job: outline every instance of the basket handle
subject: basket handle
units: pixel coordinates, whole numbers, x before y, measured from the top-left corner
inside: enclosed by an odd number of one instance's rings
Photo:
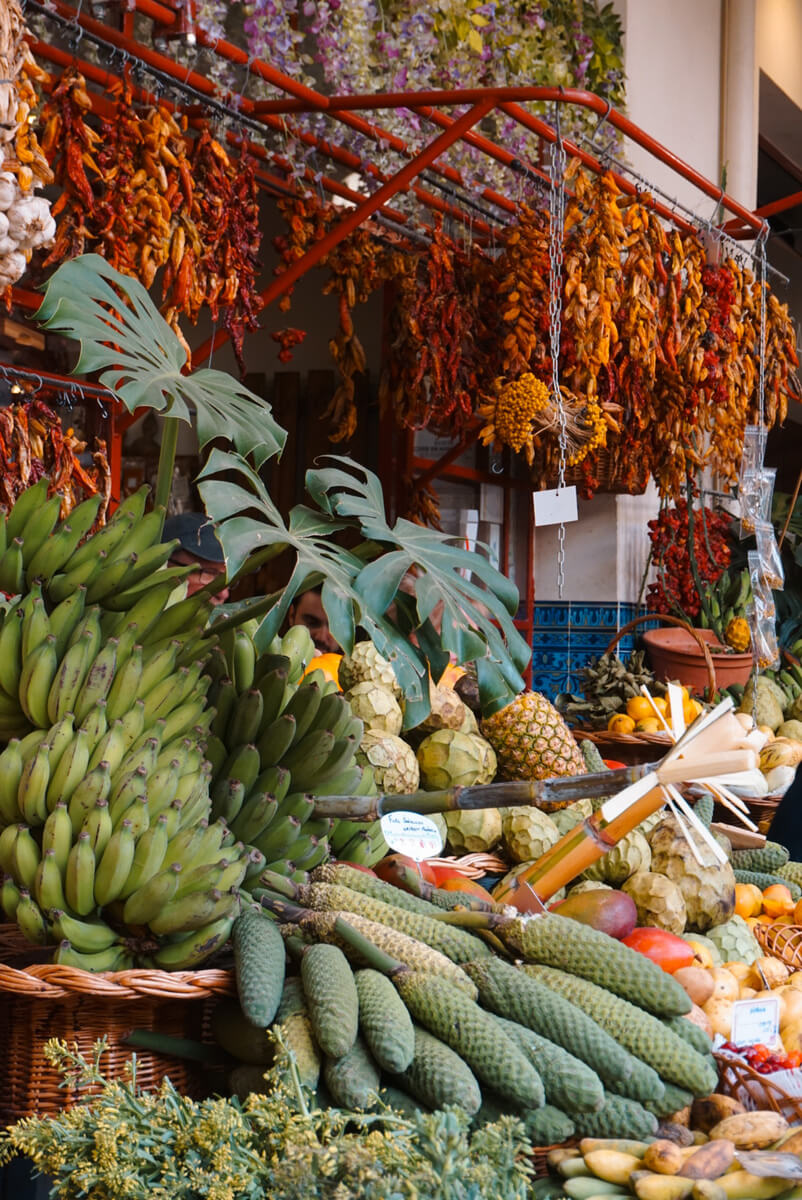
[[[708,645],[696,629],[685,621],[667,614],[649,614],[637,616],[625,624],[616,634],[607,647],[605,653],[611,653],[621,638],[642,622],[658,620],[682,628],[695,639],[703,654],[709,678],[710,698],[714,696],[717,690],[717,685],[714,662]]]

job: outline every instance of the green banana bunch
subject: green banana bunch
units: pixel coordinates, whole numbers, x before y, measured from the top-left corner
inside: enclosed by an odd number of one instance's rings
[[[259,870],[267,869],[301,877],[329,856],[328,836],[334,822],[312,822],[313,795],[358,791],[363,782],[372,791],[372,774],[364,773],[354,760],[363,728],[343,696],[320,674],[302,674],[315,653],[313,643],[305,627],[292,627],[282,639],[275,638],[266,654],[258,656],[247,628],[225,632],[209,657],[208,668],[212,681],[208,697],[216,710],[206,748],[212,767],[212,816],[225,820],[254,857],[241,885],[245,890],[258,883]]]

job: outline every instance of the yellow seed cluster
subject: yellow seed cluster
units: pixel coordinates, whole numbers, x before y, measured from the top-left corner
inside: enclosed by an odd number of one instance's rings
[[[528,371],[514,381],[497,386],[497,395],[478,411],[489,421],[482,433],[482,438],[486,445],[491,441],[499,441],[516,452],[526,449],[529,457],[531,455],[533,440],[540,428],[532,428],[538,414],[549,408],[549,393],[546,385]]]
[[[596,448],[606,445],[607,426],[601,408],[597,402],[591,399],[587,402],[582,417],[582,424],[586,430],[591,429],[592,433],[590,438],[576,447],[567,460],[569,466],[574,466],[585,459]]]

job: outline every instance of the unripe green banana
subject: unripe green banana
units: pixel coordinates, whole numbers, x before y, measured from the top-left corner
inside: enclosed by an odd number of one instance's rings
[[[38,905],[31,897],[29,891],[26,889],[21,892],[15,915],[16,922],[25,939],[36,945],[46,945],[49,939],[49,931],[44,915]]]
[[[27,762],[37,751],[39,747],[47,738],[49,730],[45,729],[36,729],[20,738],[20,744],[19,748],[23,759],[23,763]]]
[[[290,659],[289,682],[297,684],[302,677],[303,673],[315,656],[315,645],[308,630],[304,625],[291,626],[281,639],[280,653]]]
[[[45,729],[51,725],[48,710],[48,696],[59,667],[55,646],[56,640],[52,634],[47,634],[23,662],[20,678],[19,693],[20,706],[31,724]]]
[[[43,825],[48,815],[47,793],[50,777],[49,744],[45,741],[40,746],[35,755],[24,765],[18,789],[17,798],[18,806],[26,823],[31,826]]]
[[[81,723],[80,728],[86,732],[91,752],[93,754],[98,744],[104,737],[108,728],[106,713],[106,700],[100,699],[92,706]]]
[[[95,872],[94,889],[95,901],[100,908],[119,898],[123,890],[132,865],[135,851],[135,841],[131,831],[131,822],[124,820],[112,835]]]
[[[108,761],[111,775],[114,776],[121,764],[126,752],[125,737],[122,720],[115,720],[110,725],[105,734],[95,746],[89,761],[89,770],[94,769],[100,761]]]
[[[43,854],[52,849],[60,874],[65,875],[67,862],[73,839],[72,827],[67,806],[63,801],[59,801],[47,818],[42,829],[42,839],[41,843]]]
[[[260,759],[259,752],[254,745],[241,745],[232,753],[227,761],[223,770],[223,777],[230,779],[238,779],[243,783],[246,795],[250,792],[259,777],[260,767]]]
[[[159,937],[198,929],[210,923],[233,914],[238,909],[238,900],[236,895],[222,893],[214,887],[206,891],[190,893],[173,900],[164,907],[160,913],[148,922],[150,930]]]
[[[244,847],[239,856],[231,860],[224,859],[219,861],[215,866],[217,874],[213,885],[222,893],[236,892],[243,882],[248,866],[248,856]]]
[[[289,664],[284,660],[285,665],[274,668],[260,677],[256,685],[263,697],[263,712],[261,724],[263,730],[281,714],[288,682],[288,672]]]
[[[16,913],[21,896],[20,890],[14,881],[10,876],[5,876],[0,891],[0,905],[8,921],[12,922],[15,921]]]
[[[191,855],[185,855],[182,860],[185,872],[206,864],[216,862],[224,852],[223,843],[223,837],[230,832],[224,821],[216,821],[210,824],[201,822],[202,832],[197,842],[193,844],[193,851]]]
[[[75,790],[87,774],[90,753],[87,734],[79,728],[75,734],[71,744],[63,753],[56,768],[52,771],[47,791],[47,807],[51,812],[60,799],[68,804]]]
[[[80,546],[70,560],[70,566],[79,565],[84,561],[94,559],[101,550],[108,555],[117,548],[135,523],[143,514],[149,488],[145,486],[125,499],[118,507],[108,523]]]
[[[262,835],[252,843],[265,855],[269,864],[278,856],[291,857],[291,847],[300,835],[301,829],[301,822],[293,816],[287,816],[278,821],[274,821]]]
[[[69,813],[74,836],[78,834],[88,816],[94,809],[98,801],[102,799],[108,801],[111,788],[111,777],[108,763],[103,761],[98,766],[88,773],[75,789],[69,801]]]
[[[269,826],[275,817],[278,807],[276,797],[268,793],[253,793],[248,798],[237,816],[231,822],[232,831],[236,837],[246,843],[253,843]]]
[[[77,722],[82,722],[93,707],[100,700],[105,700],[111,687],[115,670],[118,639],[111,637],[99,651],[90,667],[76,701],[74,711]]]
[[[74,592],[57,606],[50,615],[50,631],[56,638],[56,648],[58,657],[60,662],[66,650],[68,642],[78,623],[84,615],[86,590],[85,586],[78,586]]]
[[[116,780],[109,797],[109,810],[113,826],[116,828],[130,807],[136,800],[146,796],[148,772],[145,765],[141,764],[132,771],[126,774],[117,774]]]
[[[155,967],[166,970],[188,970],[194,968],[222,947],[228,939],[235,918],[230,916],[213,922],[185,936],[160,947],[153,955],[153,963]]]
[[[88,498],[71,510],[68,518],[59,528],[56,536],[49,539],[33,557],[29,565],[29,574],[31,578],[40,577],[48,582],[57,571],[62,570],[72,559],[81,541],[90,531],[97,517],[102,499],[102,495],[98,494]]]
[[[99,919],[88,921],[82,920],[60,910],[52,910],[50,915],[54,936],[61,941],[69,941],[76,950],[84,954],[98,953],[120,943],[120,936],[105,922]]]
[[[125,810],[124,819],[130,823],[131,833],[135,840],[142,836],[148,830],[150,823],[150,818],[147,795],[139,797]],[[118,821],[115,829],[120,827],[122,822]]]
[[[68,713],[65,717],[50,728],[46,739],[50,748],[49,756],[50,760],[51,774],[56,770],[63,756],[71,746],[75,735],[73,714]]]
[[[136,553],[136,563],[130,566],[117,591],[109,599],[113,599],[115,608],[119,607],[121,602],[120,597],[126,597],[133,603],[130,597],[137,594],[140,586],[152,586],[152,578],[168,561],[172,553],[180,544],[178,538],[166,543],[158,542]]]
[[[318,838],[313,836],[309,839],[312,844],[304,853],[300,852],[297,842],[293,849],[293,862],[296,868],[305,872],[309,872],[330,857],[330,848],[326,838]]]
[[[181,668],[180,672],[170,675],[155,686],[144,699],[145,725],[151,725],[157,718],[165,717],[176,707],[181,703],[184,680],[188,674],[188,668]]]
[[[214,703],[215,713],[211,726],[213,734],[225,742],[227,735],[227,727],[238,698],[235,686],[230,678],[225,677],[218,682]]]
[[[59,519],[61,504],[61,496],[53,495],[42,504],[30,515],[26,521],[21,534],[23,541],[23,562],[26,567],[30,564],[37,552],[49,539]]]
[[[212,607],[201,590],[164,610],[154,626],[150,629],[144,639],[144,645],[170,637],[183,634],[188,630],[194,628],[203,628],[206,624]]]
[[[296,775],[301,776],[306,780],[314,781],[315,775],[324,768],[333,749],[335,742],[334,734],[326,730],[313,730],[291,748],[282,760],[282,764],[293,776],[293,790],[302,790],[304,785],[300,781],[296,782]]]
[[[82,830],[78,835],[70,851],[64,878],[64,887],[67,904],[73,912],[82,917],[90,914],[95,909],[94,882],[96,871],[96,861],[89,833]]]
[[[30,486],[20,493],[6,516],[6,537],[8,543],[14,538],[20,536],[28,520],[47,500],[47,494],[50,483],[48,477],[43,475],[36,483]]]
[[[20,822],[6,826],[0,833],[0,866],[6,875],[12,875],[13,871],[13,860],[12,851],[22,823]]]
[[[255,648],[252,640],[244,630],[237,628],[234,632],[234,641],[231,665],[232,669],[232,678],[238,693],[242,694],[253,687],[256,656]]]
[[[230,823],[234,820],[241,809],[245,798],[245,787],[239,780],[222,778],[215,785],[212,795],[212,816],[216,819],[222,818]]]
[[[159,621],[173,591],[175,585],[171,580],[146,590],[142,595],[127,612],[120,613],[114,627],[114,632],[118,633],[130,622],[136,623],[139,630],[138,640],[142,643],[152,630],[155,624]]]
[[[351,736],[336,740],[324,764],[311,773],[303,765],[292,773],[293,787],[305,791],[311,791],[317,794],[351,794],[328,790],[327,785],[343,776],[344,772],[356,766],[355,755],[359,745],[359,740]],[[353,775],[356,782],[360,779],[360,775]]]
[[[87,629],[79,639],[67,649],[58,667],[47,697],[47,713],[49,721],[53,724],[62,719],[70,712],[75,712],[75,704],[90,666],[90,653],[92,642],[92,632]]]
[[[128,660],[135,646],[139,645],[141,651],[138,634],[139,628],[135,622],[129,622],[123,629],[115,634],[115,630],[109,630],[109,636],[118,636],[119,642],[117,653],[117,670],[115,674],[115,682],[123,666]]]
[[[313,813],[315,805],[315,799],[313,795],[306,793],[295,792],[290,794],[278,805],[278,820],[290,816],[297,818],[303,826]]]
[[[271,766],[262,771],[257,778],[251,790],[253,793],[268,792],[274,796],[278,804],[282,802],[289,791],[291,783],[291,773],[281,766]]]
[[[257,743],[257,747],[260,757],[260,764],[263,769],[280,763],[284,755],[290,747],[295,737],[297,724],[294,716],[288,713],[284,713],[263,730]]]
[[[195,699],[186,700],[175,708],[167,717],[165,721],[164,734],[165,742],[190,734],[190,732],[199,731],[204,734],[208,726],[208,720],[211,714],[207,714],[207,708],[205,698],[201,694]]]
[[[40,850],[27,825],[20,824],[17,828],[17,836],[13,843],[10,853],[10,873],[20,887],[31,890],[34,882],[40,859]]]
[[[64,572],[55,574],[50,580],[47,586],[49,599],[54,603],[59,604],[70,597],[78,587],[82,587],[88,590],[89,586],[104,566],[106,558],[105,553],[101,551],[96,555],[77,566],[67,565],[68,569]]]
[[[165,507],[161,505],[155,508],[132,523],[125,536],[110,552],[110,561],[114,563],[126,560],[133,554],[139,555],[154,545],[160,545],[165,515]]]
[[[173,802],[176,796],[180,778],[181,765],[178,759],[173,759],[169,764],[158,768],[147,777],[147,798],[152,820]]]
[[[112,594],[120,590],[127,573],[137,562],[136,554],[130,554],[127,559],[108,561],[104,563],[102,571],[98,572],[89,582],[87,586],[87,603],[96,604],[102,601],[108,594]]]
[[[145,726],[144,701],[137,699],[121,719],[124,738],[126,746],[126,753],[139,740],[143,733]]]
[[[76,626],[68,643],[68,649],[89,633],[88,646],[88,661],[90,667],[100,650],[106,636],[103,630],[101,622],[101,611],[98,606],[93,606],[85,610],[84,615]]]
[[[123,919],[126,924],[135,926],[144,925],[159,915],[175,896],[182,870],[180,862],[173,862],[164,870],[153,876],[126,900],[123,910]]]
[[[158,650],[150,649],[143,656],[143,666],[137,694],[144,698],[161,682],[174,674],[177,654],[181,648],[180,640],[174,638],[165,646]]]
[[[167,818],[165,814],[161,814],[137,842],[132,866],[119,898],[125,900],[163,868],[169,838],[167,832]]]
[[[7,695],[14,698],[18,697],[20,679],[22,664],[22,631],[23,613],[20,607],[17,605],[4,613],[0,630],[0,686]]]
[[[170,806],[160,815],[165,817],[168,840],[170,840],[180,831],[183,813],[186,806],[183,800],[176,798]]]
[[[53,908],[63,910],[66,906],[61,873],[57,864],[55,853],[52,849],[47,849],[44,853],[40,861],[34,880],[33,893],[42,911],[46,914]]]
[[[198,847],[205,831],[199,826],[183,829],[170,839],[165,856],[167,862],[184,862],[191,859]]]
[[[131,957],[122,946],[115,944],[102,951],[91,953],[84,953],[79,951],[67,940],[62,940],[53,954],[53,961],[59,964],[94,973],[110,973],[120,970],[128,969],[132,963]]]
[[[82,826],[82,831],[88,832],[96,861],[101,857],[113,831],[112,823],[107,799],[101,798],[96,803],[94,808],[88,814]]]
[[[0,823],[7,826],[19,821],[21,817],[17,797],[24,764],[21,752],[19,739],[11,739],[0,755]]]
[[[158,729],[150,729],[138,742],[133,745],[124,758],[120,765],[119,772],[120,776],[126,775],[140,766],[144,767],[148,775],[155,770],[160,750],[160,738]]]
[[[143,667],[142,662],[142,648],[140,644],[135,644],[121,667],[118,667],[109,691],[107,699],[107,714],[110,720],[124,717],[125,713],[130,709],[133,699],[138,696]]]
[[[21,593],[24,583],[23,540],[18,537],[11,540],[0,559],[0,590],[9,595],[17,595]]]
[[[322,698],[319,686],[315,683],[304,683],[290,699],[285,708],[284,715],[295,716],[296,722],[293,745],[298,744],[313,727]]]

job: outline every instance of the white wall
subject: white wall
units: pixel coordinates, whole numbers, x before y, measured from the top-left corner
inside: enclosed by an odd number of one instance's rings
[[[757,4],[757,57],[759,65],[790,98],[798,107],[802,108],[802,0],[760,0]]]

